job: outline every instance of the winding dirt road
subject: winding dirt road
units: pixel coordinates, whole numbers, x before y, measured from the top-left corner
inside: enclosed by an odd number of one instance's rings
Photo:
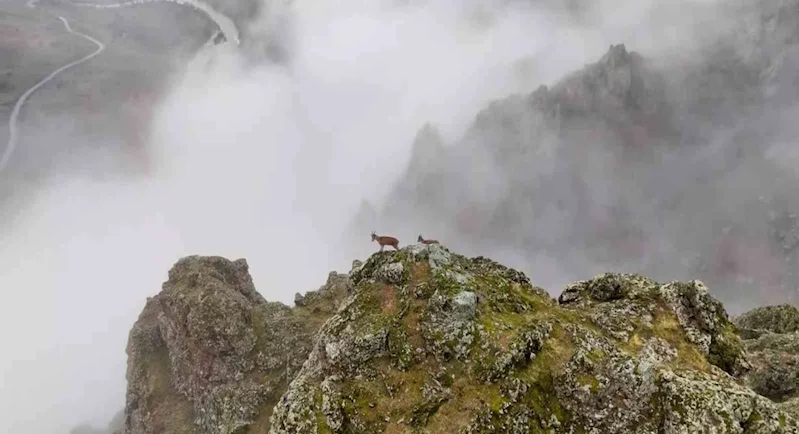
[[[17,146],[18,133],[17,126],[17,119],[21,109],[30,95],[45,84],[62,72],[68,69],[83,63],[98,55],[105,49],[105,45],[101,42],[85,34],[76,31],[72,29],[68,21],[62,16],[57,17],[62,21],[67,31],[86,39],[95,44],[99,48],[90,54],[61,67],[27,90],[17,101],[9,119],[9,134],[7,144],[0,159],[0,174],[4,171],[11,157]]]
[[[17,119],[21,109],[30,95],[63,71],[83,63],[100,54],[106,48],[103,43],[85,34],[73,30],[70,26],[68,21],[63,17],[57,17],[62,21],[68,32],[83,37],[98,46],[97,50],[86,56],[61,67],[26,91],[16,102],[9,120],[9,135],[7,144],[0,159],[0,175],[4,171],[17,146],[18,134]],[[99,9],[125,7],[148,3],[170,2],[186,6],[190,6],[203,12],[217,25],[223,35],[228,39],[232,38],[236,45],[240,43],[238,29],[230,18],[218,12],[205,3],[199,0],[132,0],[119,3],[107,4],[68,1],[67,3],[77,7],[89,7]],[[27,7],[35,8],[37,0],[28,0]],[[215,39],[216,35],[211,38]]]
[[[107,3],[103,4],[91,2],[80,2],[68,1],[69,4],[78,7],[88,7],[98,9],[109,9],[132,6],[151,3],[161,3],[170,2],[185,6],[189,6],[199,10],[208,16],[219,28],[222,33],[226,38],[235,41],[237,45],[240,43],[238,30],[231,18],[217,11],[209,5],[199,0],[130,0],[117,3]]]

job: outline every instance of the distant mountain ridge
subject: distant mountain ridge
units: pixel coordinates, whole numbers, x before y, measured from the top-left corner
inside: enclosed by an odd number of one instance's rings
[[[347,237],[380,227],[425,227],[476,252],[516,252],[545,282],[562,281],[561,270],[590,274],[609,269],[640,272],[655,276],[699,277],[726,290],[718,296],[745,306],[799,300],[799,283],[797,245],[799,202],[794,190],[799,181],[792,144],[799,133],[794,117],[799,114],[799,82],[795,71],[799,61],[799,1],[788,0],[777,2],[731,3],[723,10],[735,19],[730,27],[713,40],[698,40],[673,58],[655,58],[629,50],[624,44],[613,45],[598,61],[568,75],[551,86],[497,100],[479,112],[463,136],[447,144],[432,124],[424,125],[415,141],[406,174],[396,183],[383,208],[359,214]],[[551,270],[552,260],[560,265],[561,272]]]

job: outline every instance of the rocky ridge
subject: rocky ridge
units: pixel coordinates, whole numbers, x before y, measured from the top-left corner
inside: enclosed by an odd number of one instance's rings
[[[569,285],[556,301],[523,274],[483,257],[467,258],[440,246],[411,245],[396,251],[376,253],[364,262],[355,261],[350,274],[332,274],[321,290],[297,296],[295,308],[265,301],[254,289],[244,260],[231,261],[216,257],[187,257],[175,264],[160,294],[150,299],[130,335],[125,433],[366,433],[387,432],[451,433],[606,432],[665,433],[702,432],[727,433],[799,433],[799,428],[788,407],[748,388],[761,366],[747,354],[748,340],[743,342],[722,306],[700,281],[659,283],[641,276],[609,273]]]

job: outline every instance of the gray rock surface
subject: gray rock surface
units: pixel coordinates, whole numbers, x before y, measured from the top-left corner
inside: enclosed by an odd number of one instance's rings
[[[327,317],[332,315],[349,290],[347,275],[331,274],[326,285],[319,290],[305,295],[301,306],[294,309],[264,300],[254,288],[245,260],[230,261],[224,258],[191,256],[182,259],[172,268],[160,294],[149,300],[130,334],[128,348],[128,388],[124,431],[129,434],[163,433],[239,433],[243,429],[268,430],[271,410],[310,352],[314,333]]]
[[[428,249],[410,245],[397,252],[376,253],[351,276],[355,290],[352,296],[321,329],[310,357],[275,408],[270,434],[333,432],[402,432],[455,433],[598,432],[674,433],[693,432],[799,433],[795,420],[779,410],[775,403],[741,384],[750,368],[742,343],[723,308],[700,281],[661,284],[641,276],[608,274],[569,286],[557,304],[520,273],[483,258],[468,259],[439,246]],[[387,284],[381,271],[397,263],[410,273],[400,284]]]
[[[783,305],[771,306],[756,308],[736,318],[735,322],[738,327],[745,330],[749,330],[753,333],[762,332],[768,332],[781,334],[799,332],[799,310],[795,306],[784,304]]]

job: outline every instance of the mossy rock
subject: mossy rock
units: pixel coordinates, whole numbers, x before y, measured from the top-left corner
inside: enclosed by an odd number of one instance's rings
[[[756,308],[734,319],[735,324],[742,329],[766,331],[774,333],[788,333],[799,332],[799,309],[794,306],[786,304],[771,306]]]
[[[799,333],[796,329],[797,311],[795,307],[786,305],[757,308],[734,319],[739,326],[739,332],[745,339],[744,343],[748,353],[748,358],[753,367],[747,378],[747,384],[758,393],[781,404],[781,408],[790,409],[789,413],[795,414],[796,402],[799,397]]]
[[[376,253],[363,263],[354,263],[350,274],[331,273],[325,286],[301,296],[295,308],[266,301],[256,292],[244,262],[215,257],[189,257],[177,262],[160,294],[150,299],[130,335],[126,432],[133,434],[164,432],[248,434],[361,433],[581,433],[604,432],[667,433],[697,432],[736,433],[797,433],[791,384],[776,366],[790,359],[791,350],[799,347],[795,333],[776,334],[766,330],[758,339],[745,341],[753,356],[754,372],[746,377],[746,351],[725,311],[700,281],[660,283],[642,276],[609,273],[568,286],[557,302],[522,273],[483,257],[467,258],[440,246],[411,245],[399,250]],[[777,404],[742,384],[745,380],[754,385],[782,386]]]
[[[442,246],[410,246],[373,255],[352,272],[353,296],[320,330],[310,357],[275,409],[270,433],[403,433],[652,432],[690,432],[691,427],[713,426],[718,433],[739,432],[742,425],[751,433],[795,432],[796,422],[722,370],[735,371],[744,349],[722,307],[699,282],[661,284],[640,276],[611,274],[570,286],[560,305],[521,273],[484,258],[467,258],[453,253]],[[385,279],[385,267],[408,272],[402,279]],[[614,315],[612,321],[602,321],[599,315]]]

